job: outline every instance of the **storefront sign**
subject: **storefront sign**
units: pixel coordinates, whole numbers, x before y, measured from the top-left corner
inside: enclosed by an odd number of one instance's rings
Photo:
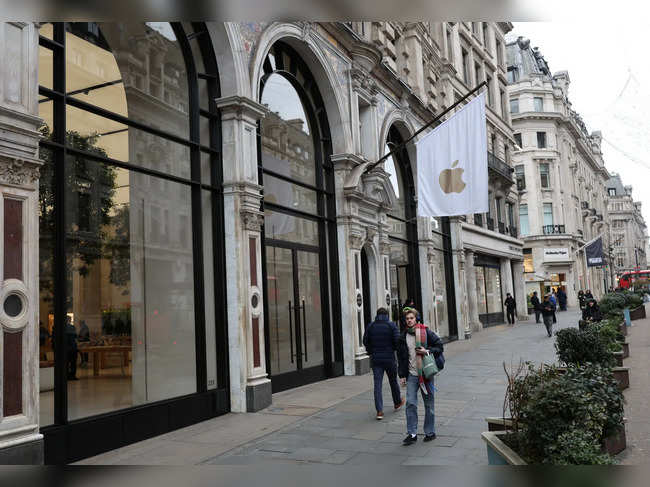
[[[544,248],[544,262],[565,262],[570,260],[569,253],[569,248]]]

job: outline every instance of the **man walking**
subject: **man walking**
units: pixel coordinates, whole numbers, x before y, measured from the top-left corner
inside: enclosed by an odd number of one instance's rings
[[[514,299],[509,292],[507,295],[504,305],[506,306],[508,324],[515,324],[515,319],[516,303]]]
[[[542,306],[542,312],[544,324],[547,331],[548,337],[552,336],[553,319],[555,314],[555,307],[552,303],[550,299],[550,295],[546,294],[543,301]]]
[[[560,311],[566,311],[567,307],[567,295],[565,291],[561,288],[559,288],[556,294],[558,302],[560,309]]]
[[[438,336],[424,325],[417,323],[417,311],[413,309],[406,312],[406,330],[401,333],[397,351],[399,363],[399,375],[401,379],[401,383],[407,387],[406,407],[407,435],[403,442],[404,445],[411,445],[417,441],[417,433],[418,419],[417,415],[418,391],[420,391],[424,402],[425,414],[424,424],[425,442],[431,441],[436,438],[435,429],[434,400],[434,389],[433,378],[427,380],[424,376],[422,370],[422,356],[432,354],[437,364],[443,352],[443,344]]]
[[[535,313],[536,323],[540,323],[541,308],[541,304],[536,291],[534,291],[532,296],[531,299],[531,303],[533,307]]]
[[[549,299],[549,300],[553,306],[553,311],[552,322],[555,323],[557,322],[555,312],[557,305],[557,301],[555,293],[555,289],[551,288],[551,293]]]
[[[363,343],[371,359],[374,381],[374,397],[376,412],[376,419],[380,420],[384,418],[383,407],[382,385],[385,372],[388,376],[395,411],[399,410],[404,404],[397,380],[397,367],[395,357],[395,352],[397,348],[400,336],[396,325],[389,320],[389,312],[383,308],[378,308],[376,318],[367,328],[364,334]]]

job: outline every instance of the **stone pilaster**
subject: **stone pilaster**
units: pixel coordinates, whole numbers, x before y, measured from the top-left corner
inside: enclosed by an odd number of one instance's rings
[[[514,292],[517,310],[517,319],[521,321],[524,320],[528,320],[527,302],[525,289],[524,276],[524,270],[523,261],[512,260],[512,274],[514,285]]]
[[[245,97],[231,96],[215,100],[222,114],[222,138],[224,169],[224,209],[226,257],[226,274],[231,285],[227,286],[230,387],[231,411],[236,412],[257,411],[271,404],[271,384],[266,368],[264,329],[264,314],[261,257],[262,242],[261,227],[264,219],[259,207],[262,199],[261,187],[258,183],[257,123],[266,113],[265,107]]]
[[[482,329],[482,325],[479,319],[478,306],[478,298],[476,278],[476,270],[474,264],[474,252],[470,250],[466,250],[466,277],[467,285],[468,317],[470,329],[474,332],[480,331]]]
[[[0,220],[0,324],[0,367],[2,374],[0,387],[0,464],[43,464],[43,438],[39,431],[39,354],[36,328],[39,320],[39,280],[38,275],[39,221],[39,169],[40,165],[38,144],[41,120],[37,117],[38,55],[38,28],[34,23],[14,22],[2,22],[0,26]]]

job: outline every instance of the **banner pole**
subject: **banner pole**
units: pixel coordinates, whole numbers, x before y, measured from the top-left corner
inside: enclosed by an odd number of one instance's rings
[[[442,117],[483,87],[487,85],[487,81],[483,81],[478,85],[453,104],[431,120],[419,129],[408,138],[392,150],[380,158],[375,162],[366,167],[362,174],[365,174],[392,155],[403,149],[406,145],[422,132],[428,128]]]

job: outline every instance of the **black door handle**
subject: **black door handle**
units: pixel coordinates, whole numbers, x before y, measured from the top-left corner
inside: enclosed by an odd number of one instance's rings
[[[304,299],[302,302],[303,324],[304,346],[304,354],[305,362],[309,361],[308,360],[307,344],[306,327],[306,309]]]
[[[290,338],[291,363],[294,363],[294,356],[295,358],[294,349],[293,337],[292,316],[292,306],[291,301],[288,302],[289,316]]]

